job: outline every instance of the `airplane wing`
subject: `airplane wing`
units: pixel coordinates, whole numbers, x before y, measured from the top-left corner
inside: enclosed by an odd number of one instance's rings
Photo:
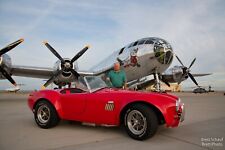
[[[141,82],[135,81],[137,82],[132,82],[128,83],[128,86],[135,86],[139,89],[142,89],[154,84],[155,84],[155,80],[153,78],[152,80],[148,80]],[[162,76],[161,81],[167,84],[168,83],[174,83],[178,81],[175,81],[174,77],[171,73],[171,75],[166,74],[168,75],[163,74],[165,75],[160,75]],[[198,77],[210,75],[213,73],[206,73],[204,74],[191,74],[195,77]]]
[[[143,81],[140,81],[136,80],[128,82],[127,85],[129,88],[130,89],[135,89],[139,90],[144,89],[150,86],[155,84],[155,82],[156,84],[155,79],[148,79],[150,80],[147,79]]]
[[[179,73],[175,74],[162,74],[162,80],[166,81],[170,83],[174,83],[179,82],[179,80],[183,81],[187,79],[186,78],[182,78],[182,73],[179,74]],[[193,77],[198,77],[210,75],[213,73],[203,73],[205,74],[201,73],[203,74],[192,74]]]
[[[204,74],[191,74],[195,77],[197,77],[210,75],[213,73],[206,73]]]
[[[28,66],[24,66],[14,65],[11,69],[11,74],[14,76],[28,77],[44,79],[48,79],[55,74],[53,68],[41,67]],[[112,66],[96,71],[77,71],[80,75],[81,76],[94,76],[99,75],[103,73],[105,73],[113,68],[113,66]]]
[[[36,67],[28,66],[12,66],[11,71],[12,75],[16,76],[29,77],[37,78],[46,79],[50,78],[53,74],[53,68]]]

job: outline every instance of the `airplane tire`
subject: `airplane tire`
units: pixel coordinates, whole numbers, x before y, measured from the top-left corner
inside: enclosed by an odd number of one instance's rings
[[[136,105],[132,105],[126,112],[124,119],[124,124],[127,134],[132,138],[138,140],[144,140],[151,137],[156,133],[158,126],[158,120],[156,115],[154,111],[150,108],[147,106],[143,104],[134,104]]]
[[[35,121],[39,127],[46,129],[56,126],[59,123],[60,119],[58,116],[58,115],[54,107],[53,106],[53,105],[46,101],[39,101],[36,106],[35,108],[34,117]]]

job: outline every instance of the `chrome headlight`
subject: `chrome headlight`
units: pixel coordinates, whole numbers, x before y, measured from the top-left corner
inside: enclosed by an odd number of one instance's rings
[[[176,111],[178,112],[181,105],[181,102],[180,97],[176,102]]]
[[[181,107],[182,111],[180,118],[180,122],[183,122],[185,117],[185,108],[183,103]]]

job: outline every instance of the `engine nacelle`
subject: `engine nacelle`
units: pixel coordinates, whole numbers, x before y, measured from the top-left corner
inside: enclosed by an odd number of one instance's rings
[[[65,69],[61,69],[66,66],[65,65],[71,65],[66,67],[71,68],[69,67],[74,68],[72,69],[76,70],[78,69],[78,65],[77,62],[76,62],[72,64],[70,64],[71,60],[68,58],[64,58],[65,61],[64,67],[60,60],[56,61],[53,67],[53,71],[54,69],[53,74],[57,75],[56,74],[61,70],[63,70],[62,74],[60,75],[56,78],[55,79],[53,82],[57,85],[60,86],[65,86],[65,85],[70,83],[74,81],[75,79],[75,78],[71,72],[71,71],[68,70],[64,68]]]
[[[0,66],[10,74],[11,74],[10,71],[11,73],[12,64],[10,56],[6,54],[2,54],[4,55],[0,56]],[[0,71],[0,79],[5,79],[5,78]]]
[[[174,66],[172,69],[173,78],[174,82],[179,82],[184,80],[188,78],[188,75],[183,76],[184,72],[184,68],[181,66]]]

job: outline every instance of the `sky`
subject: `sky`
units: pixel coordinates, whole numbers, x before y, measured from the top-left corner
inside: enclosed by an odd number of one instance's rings
[[[0,0],[0,45],[2,48],[8,44],[20,38],[25,38],[24,42],[8,53],[12,59],[12,64],[45,67],[52,67],[58,59],[43,45],[43,41],[47,40],[63,57],[71,58],[88,43],[92,47],[78,60],[79,68],[83,70],[87,70],[102,60],[113,52],[138,39],[146,37],[159,37],[168,41],[172,46],[174,51],[187,67],[196,56],[197,60],[191,69],[191,73],[213,73],[211,76],[196,78],[203,86],[211,85],[216,89],[221,90],[225,90],[225,50],[224,46],[225,38],[225,0],[163,0],[115,0],[111,1],[99,0],[31,0]],[[43,80],[31,78],[19,77],[13,77],[17,82],[25,84],[21,89],[39,89],[44,82]],[[0,90],[11,87],[11,84],[5,80],[0,80]],[[189,79],[181,84],[185,87],[195,86]],[[171,66],[180,65],[175,58]]]

